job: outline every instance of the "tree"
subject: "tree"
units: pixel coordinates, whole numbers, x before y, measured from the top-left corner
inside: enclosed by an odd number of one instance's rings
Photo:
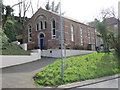
[[[12,6],[11,8],[8,4],[8,6],[2,5],[2,15],[3,21],[2,19],[3,25],[2,24],[3,28],[8,19],[11,19],[13,15],[12,13],[13,11]]]
[[[9,39],[8,38],[4,32],[4,30],[0,29],[0,40],[1,44],[0,45],[3,43],[7,43]]]
[[[55,7],[55,3],[54,0],[50,6],[50,2],[48,1],[45,6],[45,9],[48,10],[52,11],[53,12],[58,13],[59,11],[60,5],[60,1]]]
[[[45,6],[46,10],[50,10],[51,8],[49,2],[49,0]]]
[[[88,25],[90,25],[92,27],[97,28],[97,25],[100,21],[99,20],[95,18],[94,21],[88,23]]]
[[[117,54],[119,57],[120,59],[120,20],[118,18],[118,34],[116,46],[116,50]],[[120,62],[119,61],[119,63],[120,63]]]
[[[18,32],[21,33],[22,32],[22,38],[21,39],[25,37],[25,33],[22,31],[24,31],[25,27],[26,18],[26,14],[27,12],[30,8],[31,6],[32,12],[33,15],[34,11],[33,9],[31,0],[18,0],[18,3],[14,5],[12,6],[14,6],[18,5],[19,7],[19,22],[21,22],[17,25],[19,25],[21,29],[18,28],[17,30],[19,30],[17,31],[21,30],[21,32]],[[18,33],[17,33],[17,34],[18,34]]]
[[[98,16],[97,17],[96,16],[97,20],[102,21],[106,18],[114,17],[117,18],[117,13],[115,11],[114,7],[111,7],[107,8],[103,8],[100,12]]]
[[[9,38],[9,42],[15,41],[16,39],[15,26],[14,28],[15,22],[14,20],[7,20],[7,21],[4,28],[4,32],[7,36]]]
[[[100,33],[102,36],[102,37],[104,44],[104,50],[107,50],[108,49],[108,45],[107,34],[107,30],[106,26],[104,22],[99,22],[96,27],[97,27],[97,29]]]
[[[118,40],[116,35],[115,37],[115,32],[111,32],[113,31],[108,29],[110,28],[107,28],[107,25],[105,21],[106,19],[112,17],[116,18],[116,16],[117,18],[116,13],[113,7],[109,7],[111,8],[102,9],[100,12],[99,17],[92,22],[89,23],[89,25],[97,29],[98,33],[99,31],[100,33],[102,36],[102,37],[104,44],[104,48],[105,50],[110,47],[112,47],[116,50],[119,51],[117,49],[119,38]]]
[[[57,12],[58,14],[60,6],[60,1],[55,7],[55,12]]]

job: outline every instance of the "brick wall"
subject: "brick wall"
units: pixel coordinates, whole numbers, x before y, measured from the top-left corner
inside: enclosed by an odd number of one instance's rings
[[[45,39],[44,46],[45,44],[44,49],[53,49],[58,48],[60,47],[59,34],[60,33],[59,30],[59,16],[49,11],[43,10],[45,9],[40,8],[32,17],[28,22],[27,21],[26,27],[24,31],[25,35],[24,39],[24,43],[28,43],[28,49],[34,49],[34,48],[39,46],[40,33],[43,33],[44,35],[44,41]],[[72,46],[79,45],[85,47],[83,48],[87,48],[89,44],[95,45],[95,32],[94,34],[95,29],[87,25],[77,22],[76,21],[65,18],[63,18],[63,34],[65,39],[64,39],[65,41],[64,42],[68,45]],[[44,15],[45,17],[44,19],[43,17],[43,21],[45,19],[47,22],[47,28],[43,30],[36,31],[36,23],[42,20],[41,18],[37,17],[40,15]],[[52,18],[54,18],[56,22],[56,39],[52,39],[51,34],[51,22]],[[28,32],[27,27],[28,25],[32,25],[32,42],[28,42]],[[75,26],[74,27],[74,41],[71,41],[71,25]],[[82,27],[83,31],[83,44],[81,44],[80,27]],[[90,35],[91,39],[90,37],[90,43],[89,43],[88,36],[88,32],[89,30],[91,34]]]

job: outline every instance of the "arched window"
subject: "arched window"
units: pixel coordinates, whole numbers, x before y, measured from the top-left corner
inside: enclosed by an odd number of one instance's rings
[[[46,30],[47,27],[47,22],[45,20],[44,24]]]
[[[52,34],[51,32],[52,36],[52,39],[55,39],[56,37],[56,24],[55,19],[52,19],[51,24],[51,30]]]
[[[39,23],[37,23],[36,26],[36,31],[40,30],[39,29]]]
[[[40,30],[44,29],[43,28],[43,23],[44,22],[40,21]]]
[[[74,27],[75,26],[71,25],[71,41],[74,41]]]
[[[41,15],[37,16],[38,17],[34,20],[37,22],[36,25],[36,31],[41,30],[43,30],[47,28],[47,19],[45,15]],[[38,24],[38,22],[39,22],[39,23]]]
[[[47,22],[45,21],[43,21],[43,29],[46,29],[47,27]]]

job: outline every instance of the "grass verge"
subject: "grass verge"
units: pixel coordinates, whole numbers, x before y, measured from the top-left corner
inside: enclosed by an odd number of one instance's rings
[[[8,44],[3,44],[2,47],[2,52],[1,50],[0,55],[30,55],[30,51],[26,51],[24,50],[19,46],[15,44],[6,43]]]
[[[53,86],[65,84],[74,82],[78,81],[82,81],[84,80],[97,78],[105,76],[113,75],[119,73],[120,73],[119,69],[118,68],[118,60],[114,53],[93,53],[91,54],[85,55],[83,56],[67,58],[66,61],[65,65],[64,78],[61,77],[61,60],[58,60],[53,63],[54,64],[49,65],[42,70],[42,71],[38,73],[33,77],[35,81],[35,85],[42,86],[40,85],[45,86]]]

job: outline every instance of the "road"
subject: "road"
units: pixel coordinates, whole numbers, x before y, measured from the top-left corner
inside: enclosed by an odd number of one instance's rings
[[[41,71],[42,68],[54,62],[56,59],[50,58],[43,58],[37,61],[21,65],[11,67],[2,69],[2,88],[36,88],[38,87],[34,85],[34,82],[32,78],[34,75],[40,71]]]

